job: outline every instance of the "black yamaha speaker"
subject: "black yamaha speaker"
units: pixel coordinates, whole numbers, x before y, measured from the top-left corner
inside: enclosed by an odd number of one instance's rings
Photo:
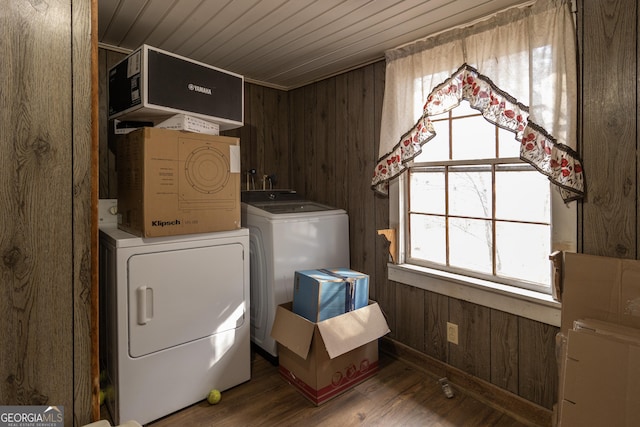
[[[158,122],[176,114],[189,114],[219,124],[221,130],[236,128],[243,125],[244,77],[146,45],[142,45],[120,62],[109,70],[109,119],[153,121]]]

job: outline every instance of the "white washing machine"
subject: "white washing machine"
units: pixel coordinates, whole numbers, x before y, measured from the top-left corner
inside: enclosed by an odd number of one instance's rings
[[[107,394],[106,404],[116,424],[132,419],[144,424],[204,399],[212,388],[226,390],[250,379],[249,258],[249,231],[245,228],[234,231],[142,239],[120,230],[115,225],[103,224],[100,228],[101,360],[113,392]]]
[[[303,199],[290,190],[243,191],[243,201],[241,205],[242,225],[250,230],[251,340],[275,360],[277,360],[277,343],[270,336],[277,305],[293,300],[294,271],[310,269],[350,267],[348,215],[346,211]]]

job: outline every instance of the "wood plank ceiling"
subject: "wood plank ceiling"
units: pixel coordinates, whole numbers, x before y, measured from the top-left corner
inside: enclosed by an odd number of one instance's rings
[[[247,81],[285,90],[296,88],[384,58],[385,50],[455,27],[465,25],[511,6],[531,2],[523,0],[98,0],[99,32],[100,46],[126,52],[146,44],[207,64],[243,75]]]

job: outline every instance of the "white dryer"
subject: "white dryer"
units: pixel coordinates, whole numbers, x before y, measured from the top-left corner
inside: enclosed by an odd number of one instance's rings
[[[132,419],[144,424],[204,399],[210,389],[226,390],[250,379],[249,260],[249,234],[246,228],[226,232],[197,234],[143,239],[127,233],[114,226],[102,226],[100,231],[101,343],[101,359],[114,392],[107,396],[106,404],[116,424]]]
[[[270,335],[277,306],[293,299],[294,271],[319,268],[337,268],[350,266],[348,216],[346,211],[311,201],[305,200],[289,190],[244,191],[241,206],[242,225],[249,229],[250,235],[251,331],[251,341],[271,357],[272,361],[277,360],[277,344]]]

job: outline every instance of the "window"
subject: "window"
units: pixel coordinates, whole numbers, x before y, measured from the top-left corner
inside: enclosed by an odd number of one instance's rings
[[[445,113],[431,117],[436,136],[422,147],[422,153],[415,157],[408,171],[409,175],[406,188],[406,262],[546,293],[550,293],[550,269],[548,256],[551,251],[551,188],[548,178],[519,158],[520,143],[515,140],[515,134],[489,122],[464,100],[459,106]]]
[[[391,280],[553,324],[559,324],[559,314],[552,294],[549,255],[554,250],[576,251],[577,231],[576,201],[585,195],[584,171],[577,150],[577,124],[576,37],[570,1],[537,0],[504,11],[466,27],[454,29],[386,51],[385,93],[382,108],[379,149],[371,183],[373,190],[390,196],[390,227],[398,230],[398,255],[388,269]]]

